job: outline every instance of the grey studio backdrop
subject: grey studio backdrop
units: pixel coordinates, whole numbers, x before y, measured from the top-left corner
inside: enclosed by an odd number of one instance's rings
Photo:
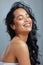
[[[4,19],[6,16],[6,15],[10,9],[13,3],[21,0],[0,0],[0,60],[2,57],[3,53],[5,50],[10,41],[10,36],[9,36],[7,32],[6,34],[6,28],[5,24]],[[43,65],[43,0],[24,0],[24,2],[26,2],[29,6],[30,4],[31,9],[32,7],[33,12],[35,15],[37,22],[38,30],[39,28],[38,32],[40,35],[38,38],[38,42],[37,43],[39,46],[39,48],[41,56],[39,56],[40,58],[41,65]]]

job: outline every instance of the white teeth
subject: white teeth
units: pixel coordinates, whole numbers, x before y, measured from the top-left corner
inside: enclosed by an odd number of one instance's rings
[[[23,25],[27,27],[30,26],[30,23],[26,23],[28,24],[25,24]]]

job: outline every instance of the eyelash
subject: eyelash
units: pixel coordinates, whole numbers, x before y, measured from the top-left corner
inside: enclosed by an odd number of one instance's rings
[[[18,20],[22,20],[24,18],[22,17],[23,18],[18,18]],[[27,18],[30,18],[30,16],[27,16]]]
[[[17,20],[22,20],[24,18],[20,18]]]

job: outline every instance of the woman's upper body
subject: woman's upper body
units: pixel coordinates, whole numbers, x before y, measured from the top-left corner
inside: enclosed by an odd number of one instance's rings
[[[8,46],[2,58],[2,61],[5,62],[18,63],[20,64],[18,65],[35,65],[39,64],[38,57],[38,48],[39,48],[37,44],[37,36],[36,35],[37,31],[36,33],[37,29],[36,20],[35,19],[32,13],[32,12],[31,8],[27,6],[21,2],[18,2],[14,3],[12,7],[6,17],[5,22],[5,23],[7,27],[7,31],[9,34],[11,38],[10,44]]]
[[[21,65],[25,65],[23,64],[27,65],[25,64],[30,65],[32,65],[30,63],[30,59],[29,55],[28,48],[27,44],[16,36],[16,37],[13,38],[13,39],[7,48],[4,54],[2,61],[3,62],[15,63],[19,63]],[[16,59],[17,59],[17,60],[16,61]]]
[[[28,35],[32,28],[32,21],[30,17],[29,18],[29,14],[24,10],[26,9],[20,8],[19,8],[17,9],[13,12],[13,14],[15,17],[13,20],[14,24],[12,25],[10,25],[13,30],[15,30],[16,34],[16,36],[12,39],[10,44],[6,50],[5,55],[4,53],[3,61],[8,62],[14,62],[15,64],[16,60],[16,57],[20,65],[31,65],[30,60],[30,58],[27,44],[26,43]]]

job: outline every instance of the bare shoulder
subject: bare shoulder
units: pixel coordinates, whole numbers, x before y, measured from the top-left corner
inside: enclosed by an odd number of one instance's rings
[[[28,51],[28,47],[27,44],[18,38],[14,38],[12,44],[14,46],[14,50],[24,49],[25,51],[27,49]]]
[[[20,65],[32,65],[30,63],[30,59],[28,47],[26,43],[15,37],[15,38],[11,40],[11,42],[6,51],[7,51],[5,54],[5,56],[4,55],[5,61],[6,59],[5,57],[8,57],[7,58],[7,61],[11,62],[15,62],[14,61],[15,56],[17,58]],[[11,60],[9,60],[9,59],[10,59]],[[6,55],[7,54],[7,56]]]
[[[15,46],[14,50],[15,52],[15,56],[17,57],[18,61],[20,64],[21,65],[30,65],[30,59],[28,47],[26,43],[18,39],[16,42],[17,43],[13,46]],[[14,42],[15,42],[15,41],[14,40]]]

